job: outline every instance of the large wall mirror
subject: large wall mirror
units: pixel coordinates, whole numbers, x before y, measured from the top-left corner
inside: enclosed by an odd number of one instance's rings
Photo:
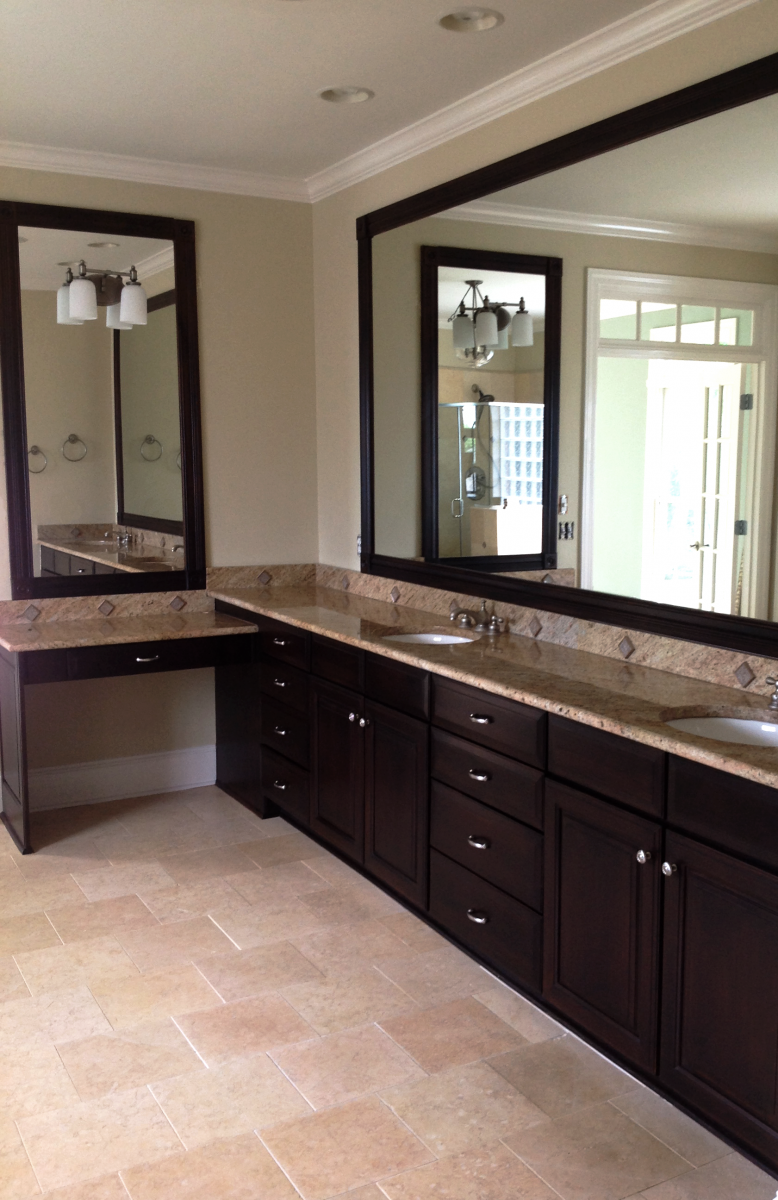
[[[778,548],[776,430],[778,408],[778,56],[774,55],[440,186],[360,219],[363,476],[363,570],[724,646],[774,654],[778,645]],[[502,300],[501,329],[490,329],[492,357],[486,362],[484,337],[453,336],[456,317],[495,316]],[[508,339],[522,291],[536,333],[531,346],[519,349]],[[523,514],[522,543],[510,518],[540,498],[542,481],[542,544],[530,540],[533,515]],[[501,257],[527,269],[516,290],[498,271]],[[543,274],[544,292],[534,289],[531,264],[555,264]],[[548,299],[561,286],[561,303]],[[507,552],[501,561],[499,529]]]
[[[0,210],[0,302],[3,310],[0,337],[12,592],[14,597],[144,591],[204,586],[203,512],[193,223],[161,218],[23,204],[4,204]]]

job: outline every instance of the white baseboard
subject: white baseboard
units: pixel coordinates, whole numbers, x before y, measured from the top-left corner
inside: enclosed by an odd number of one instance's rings
[[[211,744],[173,751],[35,769],[29,772],[30,806],[33,811],[108,801],[180,790],[213,784],[216,776],[216,760],[215,745]]]

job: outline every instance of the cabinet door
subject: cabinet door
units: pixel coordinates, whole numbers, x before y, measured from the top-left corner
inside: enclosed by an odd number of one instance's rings
[[[677,834],[667,835],[666,860],[677,868],[665,881],[665,929],[663,973],[661,1078],[668,1088],[764,1157],[773,1167],[778,1166],[778,1114],[776,1092],[778,1073],[778,878]]]
[[[578,1024],[632,1062],[650,1071],[656,1070],[658,993],[660,868],[661,832],[658,824],[560,784],[548,782],[546,790],[544,997]],[[637,857],[640,850],[647,859],[642,864]]]
[[[311,702],[313,777],[311,826],[316,833],[360,864],[364,857],[364,765],[366,728],[360,728],[359,720],[363,715],[364,702],[361,696],[318,680],[311,680]]]
[[[418,906],[427,908],[428,861],[428,726],[421,721],[373,702],[366,702],[364,706],[365,726],[365,809],[366,823],[365,864],[375,875]]]

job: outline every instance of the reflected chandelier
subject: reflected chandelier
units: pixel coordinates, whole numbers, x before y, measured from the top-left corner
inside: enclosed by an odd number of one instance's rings
[[[101,270],[87,267],[85,261],[81,259],[75,279],[68,266],[65,282],[57,291],[57,323],[67,325],[80,325],[87,321],[97,319],[97,307],[106,307],[106,324],[108,328],[119,330],[130,330],[134,325],[147,325],[147,297],[145,291],[138,281],[136,266],[132,265],[129,271]],[[122,283],[123,276],[127,278],[127,284]]]
[[[492,358],[495,349],[508,349],[510,345],[517,347],[533,346],[534,335],[532,318],[525,305],[523,296],[519,302],[493,302],[479,291],[482,280],[466,281],[467,290],[455,311],[447,320],[452,323],[453,341],[456,356],[474,367],[481,367]],[[510,307],[516,310],[511,318]]]

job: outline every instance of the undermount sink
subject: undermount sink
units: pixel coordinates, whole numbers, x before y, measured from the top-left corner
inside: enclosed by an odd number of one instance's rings
[[[702,737],[724,742],[767,747],[778,747],[778,713],[776,713],[776,724],[768,723],[762,720],[719,716],[688,717],[669,720],[665,723],[675,729]]]
[[[407,644],[446,645],[462,644],[476,640],[475,638],[446,632],[432,632],[402,633],[383,635],[383,640]]]

